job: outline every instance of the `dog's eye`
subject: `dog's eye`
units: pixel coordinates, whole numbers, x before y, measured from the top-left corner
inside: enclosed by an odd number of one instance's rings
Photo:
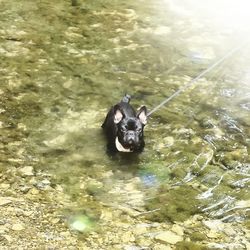
[[[142,129],[140,128],[138,128],[136,129],[137,133],[141,133],[142,131]]]
[[[125,131],[129,130],[129,127],[126,125],[121,128],[123,132],[127,132]]]

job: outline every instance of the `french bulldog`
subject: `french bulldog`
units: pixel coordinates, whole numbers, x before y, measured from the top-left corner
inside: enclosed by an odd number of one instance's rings
[[[145,106],[143,106],[136,112],[133,107],[129,103],[131,98],[129,95],[125,95],[122,100],[111,108],[106,116],[105,120],[102,125],[102,127],[106,135],[108,143],[107,144],[107,150],[112,153],[119,152],[142,152],[145,145],[144,138],[143,129],[147,122],[147,110]]]

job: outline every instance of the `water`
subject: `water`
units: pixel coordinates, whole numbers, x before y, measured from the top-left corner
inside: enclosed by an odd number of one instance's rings
[[[70,1],[59,1],[55,3],[44,0],[34,4],[29,1],[4,1],[0,2],[1,12],[1,91],[0,123],[1,133],[1,203],[0,210],[8,220],[1,223],[0,233],[3,240],[1,244],[9,249],[43,247],[57,249],[143,249],[193,249],[198,248],[249,249],[249,182],[250,178],[249,139],[250,129],[249,101],[250,59],[249,46],[244,48],[197,82],[192,87],[152,115],[145,129],[146,143],[145,151],[139,155],[117,155],[110,158],[105,151],[105,139],[100,128],[109,107],[119,101],[126,92],[132,95],[132,104],[136,107],[146,105],[150,110],[177,90],[237,44],[245,39],[245,27],[235,28],[203,15],[202,8],[196,12],[189,0],[182,5],[168,1],[150,1],[146,4],[141,1],[100,1],[75,1],[72,7]],[[159,235],[169,231],[180,237],[175,243],[162,239]],[[13,224],[23,225],[28,230],[18,230],[17,235],[11,231]]]

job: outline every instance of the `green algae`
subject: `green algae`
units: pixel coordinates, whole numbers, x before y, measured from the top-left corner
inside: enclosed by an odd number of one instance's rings
[[[179,221],[183,221],[187,219],[191,216],[198,213],[199,211],[197,204],[196,198],[198,191],[187,185],[169,189],[169,186],[162,185],[158,190],[154,198],[153,198],[147,202],[146,207],[149,211],[154,211],[148,215],[147,218],[153,221],[163,222],[164,221],[172,221],[170,222]]]
[[[176,245],[176,250],[210,250],[212,249],[205,246],[195,243],[186,241],[181,241],[183,242],[178,242]]]
[[[191,234],[190,237],[191,241],[193,242],[206,240],[207,238],[205,234],[200,232],[195,232]]]
[[[139,172],[139,176],[148,176],[152,175],[155,176],[157,182],[162,183],[162,182],[166,183],[169,181],[170,177],[170,171],[167,167],[166,165],[165,165],[161,162],[153,162],[149,164],[143,164],[143,169],[140,169]]]

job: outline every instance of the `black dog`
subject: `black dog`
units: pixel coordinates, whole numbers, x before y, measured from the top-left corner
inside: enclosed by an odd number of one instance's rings
[[[145,106],[142,106],[137,113],[129,103],[131,98],[129,95],[125,95],[121,101],[121,102],[112,107],[108,113],[102,126],[107,137],[108,142],[107,147],[109,152],[142,152],[145,145],[143,133],[143,129],[147,122],[147,110]]]

